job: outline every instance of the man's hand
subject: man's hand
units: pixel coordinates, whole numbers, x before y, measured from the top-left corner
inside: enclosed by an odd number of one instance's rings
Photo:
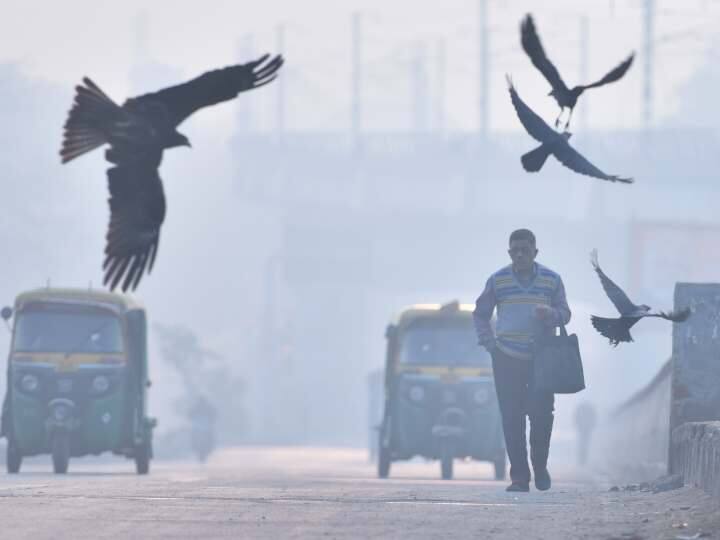
[[[546,305],[536,305],[534,314],[537,319],[545,321],[553,317],[553,312],[552,308]]]
[[[491,343],[479,343],[480,346],[486,349],[487,352],[492,356],[493,356],[495,352],[499,350],[496,342],[494,341]]]

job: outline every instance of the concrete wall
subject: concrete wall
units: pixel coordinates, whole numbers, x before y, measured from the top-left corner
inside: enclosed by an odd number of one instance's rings
[[[671,438],[669,452],[669,472],[682,475],[686,483],[705,489],[709,493],[720,496],[720,284],[699,284],[677,283],[675,291],[675,310],[690,306],[692,313],[687,323],[674,325],[673,338],[673,360],[670,417]]]
[[[675,310],[690,307],[692,312],[688,322],[673,325],[673,356],[672,397],[670,419],[671,430],[687,422],[695,422],[720,420],[720,284],[703,284],[677,283],[675,291]]]
[[[672,459],[671,470],[682,475],[686,485],[692,485],[703,489],[710,494],[720,497],[720,421],[713,422],[694,422],[686,423],[674,429],[672,433],[671,453]]]

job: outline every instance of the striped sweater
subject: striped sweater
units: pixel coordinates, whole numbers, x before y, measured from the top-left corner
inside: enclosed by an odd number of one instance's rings
[[[514,358],[531,359],[534,336],[551,333],[554,327],[569,323],[571,313],[567,303],[563,282],[559,274],[535,262],[534,276],[528,284],[521,284],[510,265],[496,272],[488,279],[484,291],[477,300],[473,316],[480,345],[491,351],[496,348]],[[545,321],[541,321],[535,317],[534,312],[537,305],[546,305],[552,308],[553,315]],[[495,332],[491,328],[490,322],[494,309],[497,308],[497,318]]]

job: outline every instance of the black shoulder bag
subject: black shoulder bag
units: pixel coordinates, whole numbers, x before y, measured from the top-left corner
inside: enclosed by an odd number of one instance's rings
[[[534,350],[534,385],[537,390],[559,394],[570,394],[579,392],[585,388],[584,375],[577,334],[568,335],[565,326],[560,326],[560,335],[543,336],[536,339]]]

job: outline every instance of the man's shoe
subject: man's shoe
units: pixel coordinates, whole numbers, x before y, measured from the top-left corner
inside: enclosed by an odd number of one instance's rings
[[[517,482],[512,482],[506,489],[507,492],[529,492],[529,482],[525,483]]]
[[[535,486],[538,490],[543,491],[549,490],[551,487],[551,478],[547,469],[543,469],[535,472],[534,476]]]

